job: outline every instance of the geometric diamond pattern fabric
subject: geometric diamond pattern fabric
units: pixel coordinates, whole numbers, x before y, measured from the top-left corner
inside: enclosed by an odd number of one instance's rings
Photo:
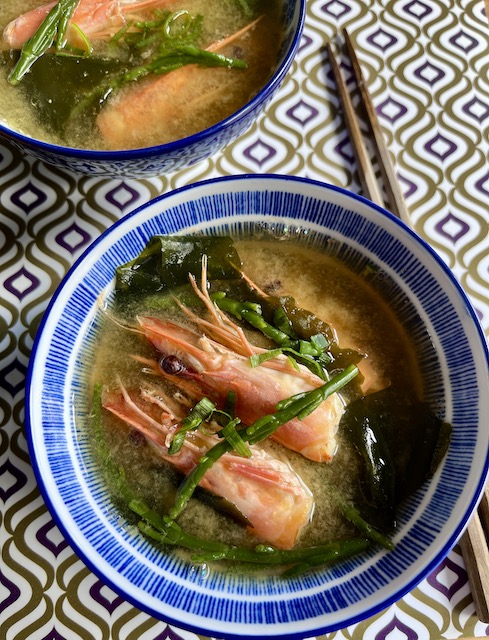
[[[355,45],[404,194],[414,229],[436,250],[461,283],[473,303],[484,329],[489,336],[489,27],[483,0],[309,0],[306,25],[299,53],[282,88],[263,114],[241,138],[209,160],[170,175],[138,180],[114,180],[78,175],[43,163],[24,155],[6,141],[0,142],[0,490],[3,517],[0,526],[2,614],[0,636],[2,640],[196,640],[199,636],[156,620],[134,608],[98,580],[74,554],[54,524],[35,484],[23,430],[24,378],[35,333],[54,290],[70,266],[102,231],[122,216],[161,193],[206,178],[244,173],[271,172],[310,177],[361,192],[352,151],[345,128],[325,49],[328,40],[341,56],[341,29],[347,27]],[[372,618],[326,637],[340,640],[426,640],[489,635],[489,627],[477,619],[462,557],[457,546],[431,575],[403,599]],[[343,72],[350,71],[343,57]]]

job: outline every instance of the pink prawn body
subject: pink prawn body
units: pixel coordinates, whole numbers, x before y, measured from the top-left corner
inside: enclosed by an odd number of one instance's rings
[[[205,474],[199,486],[233,503],[248,521],[250,531],[261,539],[281,549],[293,548],[303,529],[311,519],[314,507],[313,495],[298,474],[285,462],[275,458],[264,450],[256,447],[251,447],[252,455],[247,459],[231,452],[223,455]],[[104,408],[144,435],[146,439],[154,448],[157,454],[187,475],[197,464],[201,456],[220,440],[216,436],[203,434],[199,431],[188,433],[183,446],[177,454],[168,454],[168,448],[172,433],[178,424],[178,419],[161,404],[158,395],[148,391],[129,392],[121,385],[120,391],[105,392],[103,399]]]
[[[273,413],[278,402],[291,396],[320,386],[325,382],[302,367],[296,372],[284,358],[279,369],[267,366],[251,367],[249,358],[177,324],[152,317],[145,316],[137,318],[145,336],[163,356],[176,356],[187,368],[179,375],[168,375],[177,385],[182,384],[187,391],[201,396],[206,395],[222,406],[229,391],[236,393],[236,415],[246,424],[251,424],[262,416]],[[275,441],[313,461],[320,462],[332,461],[337,445],[335,436],[344,408],[343,402],[337,394],[333,394],[308,416],[302,420],[295,418],[281,426],[272,436]]]

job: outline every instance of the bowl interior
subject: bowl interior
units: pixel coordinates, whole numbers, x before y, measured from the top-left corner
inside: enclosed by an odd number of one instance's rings
[[[304,637],[341,628],[376,613],[411,589],[435,567],[455,543],[478,500],[487,475],[489,434],[484,418],[489,412],[488,356],[486,342],[470,304],[446,267],[424,243],[392,216],[362,198],[333,187],[303,179],[274,176],[243,176],[214,180],[178,190],[136,210],[104,233],[74,266],[54,296],[36,341],[28,375],[27,425],[32,458],[41,489],[62,531],[88,566],[128,600],[156,617],[198,632],[219,637],[258,636]],[[301,235],[306,243],[323,248],[360,272],[368,263],[378,267],[372,284],[385,296],[413,335],[425,380],[427,397],[454,429],[448,453],[433,478],[402,506],[394,552],[376,549],[335,566],[286,581],[275,577],[255,579],[241,575],[212,573],[204,579],[198,568],[160,551],[124,523],[112,503],[91,456],[83,426],[87,419],[87,374],[98,334],[98,299],[103,290],[109,301],[115,267],[138,254],[153,234],[186,232],[246,234],[269,227],[279,234]]]

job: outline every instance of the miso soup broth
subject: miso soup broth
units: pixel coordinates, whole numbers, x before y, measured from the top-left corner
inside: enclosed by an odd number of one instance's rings
[[[0,31],[4,32],[0,56],[0,120],[18,132],[47,142],[78,148],[109,150],[146,147],[178,140],[203,130],[234,113],[260,91],[272,74],[283,40],[283,0],[157,0],[153,3],[107,1],[106,6],[92,6],[91,0],[81,0],[66,34],[66,46],[57,52],[55,38],[53,46],[36,59],[24,75],[20,75],[18,62],[23,41],[32,35],[25,21],[11,26],[20,15],[37,9],[43,3],[30,0],[0,2]]]
[[[345,416],[350,407],[366,398],[374,398],[388,389],[401,390],[400,413],[404,406],[417,406],[423,399],[423,385],[414,347],[400,322],[363,275],[356,274],[336,258],[293,241],[241,239],[234,242],[245,276],[270,296],[292,295],[296,305],[328,323],[333,335],[335,363],[329,364],[331,377],[350,360],[357,363],[361,375],[340,391],[342,414],[337,430],[334,457],[330,462],[317,462],[268,438],[255,446],[291,468],[313,495],[314,507],[295,544],[296,549],[357,536],[358,532],[338,505],[338,495],[343,504],[359,504],[381,530],[388,519],[387,530],[393,526],[391,506],[387,515],[370,503],[363,459]],[[152,394],[161,392],[183,404],[185,416],[196,401],[192,370],[189,366],[188,386],[159,375],[155,362],[161,362],[162,353],[138,330],[138,318],[149,316],[181,325],[183,342],[177,355],[185,361],[185,330],[206,332],[205,324],[196,328],[195,320],[174,303],[173,293],[177,291],[180,301],[200,317],[213,322],[207,311],[189,297],[190,287],[182,293],[181,287],[168,294],[126,295],[117,298],[109,319],[104,320],[89,385],[103,384],[105,393],[118,392],[120,382],[127,391],[149,387]],[[172,508],[183,474],[165,459],[144,432],[109,411],[103,411],[103,431],[111,466],[123,469],[133,492],[159,514],[166,514]],[[186,532],[205,539],[250,548],[266,540],[251,534],[231,504],[205,491],[195,493],[178,518],[178,523]],[[403,459],[409,446],[417,447],[418,427],[410,425],[411,433],[396,435],[392,451],[402,450],[394,464],[405,471],[412,463]],[[242,326],[249,342],[267,349],[276,346],[250,326]],[[133,517],[118,492],[118,481],[110,480],[116,502],[130,521]],[[264,377],[260,392],[265,397],[272,392],[262,363],[257,369]],[[401,478],[396,495],[397,501],[405,497],[406,482]],[[397,415],[393,432],[411,419],[407,416]],[[206,396],[208,387],[201,389],[200,396]],[[94,441],[94,450],[100,449],[100,442]],[[223,376],[220,384],[225,386],[227,377]],[[355,420],[355,410],[349,420]]]

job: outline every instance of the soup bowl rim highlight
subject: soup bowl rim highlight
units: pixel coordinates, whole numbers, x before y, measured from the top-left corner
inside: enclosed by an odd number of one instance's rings
[[[112,252],[117,252],[117,243],[130,235],[131,251],[138,252],[154,224],[165,222],[167,228],[162,232],[173,232],[171,225],[179,225],[183,231],[192,227],[193,206],[208,219],[201,226],[208,228],[231,219],[279,221],[279,216],[236,214],[219,217],[210,205],[218,203],[225,193],[238,209],[241,195],[247,198],[257,193],[263,204],[283,194],[293,193],[296,201],[304,203],[305,215],[309,215],[311,205],[332,202],[338,207],[338,226],[351,236],[359,232],[357,227],[348,230],[353,221],[364,219],[367,226],[384,231],[421,255],[413,260],[433,266],[448,292],[459,305],[454,311],[461,324],[470,332],[471,347],[478,346],[477,375],[487,384],[489,355],[485,338],[474,311],[464,292],[446,265],[429,246],[391,214],[361,197],[340,188],[309,179],[269,175],[244,175],[235,177],[218,178],[186,186],[159,197],[122,218],[95,240],[69,271],[50,303],[36,338],[27,377],[26,412],[29,449],[40,487],[58,525],[84,562],[117,592],[141,609],[170,623],[197,632],[229,638],[256,635],[263,637],[304,637],[339,629],[377,613],[409,591],[439,563],[454,544],[463,530],[481,494],[488,472],[487,433],[479,426],[475,435],[486,443],[485,453],[476,452],[481,469],[476,470],[472,461],[458,499],[456,517],[448,515],[442,528],[443,540],[435,539],[409,565],[400,578],[395,576],[388,594],[385,582],[379,587],[382,597],[376,600],[370,593],[341,608],[341,598],[348,598],[350,589],[363,589],[361,581],[364,571],[389,564],[389,556],[376,550],[364,556],[359,565],[347,562],[342,569],[307,576],[286,587],[260,587],[245,579],[236,584],[236,591],[219,591],[219,584],[199,581],[199,576],[186,574],[180,567],[162,560],[155,568],[151,564],[155,553],[144,544],[131,548],[132,532],[122,529],[109,531],[115,546],[110,553],[118,553],[126,543],[137,558],[140,570],[166,577],[157,587],[165,591],[165,600],[158,611],[154,593],[145,602],[138,589],[127,590],[127,577],[116,570],[108,571],[91,548],[59,498],[59,488],[51,484],[48,446],[43,450],[42,438],[49,435],[50,425],[40,420],[45,429],[39,429],[40,408],[34,403],[35,391],[45,379],[46,359],[53,347],[49,342],[56,327],[58,307],[64,309],[66,301],[80,286],[104,288],[106,275],[100,281],[91,279],[92,270],[97,277],[108,268],[106,249],[109,244]],[[206,611],[193,610],[178,618],[172,598],[187,598],[191,596],[201,607],[215,600],[223,610],[241,607],[243,619],[206,619]],[[435,484],[438,490],[443,466],[433,481],[424,487],[407,519],[411,529],[404,534],[401,530],[395,538],[401,548],[411,530],[416,514],[425,510],[434,497],[430,492]],[[63,422],[61,433],[67,442],[57,441],[58,454],[75,460],[82,445]],[[72,368],[79,354],[83,331],[89,331],[94,318],[87,312],[67,360]],[[83,473],[93,473],[87,461],[76,467],[81,490],[90,491]],[[339,611],[317,611],[307,617],[309,603],[328,605],[330,598]],[[285,218],[292,224],[321,227],[321,222],[307,224],[301,213]],[[105,527],[107,504],[104,497],[96,506]],[[63,419],[69,424],[71,410],[66,398],[62,398]],[[172,215],[180,207],[177,213],[188,216],[188,220],[173,220]],[[80,381],[75,377],[66,390],[72,391]],[[415,547],[403,547],[403,553],[416,553]],[[283,619],[274,618],[281,606],[283,611]],[[410,537],[408,542],[422,544],[422,540]],[[304,617],[296,619],[296,609]]]
[[[0,118],[0,136],[26,147],[33,153],[38,149],[45,153],[57,156],[69,157],[82,160],[111,161],[138,160],[168,154],[169,156],[206,140],[215,138],[224,131],[230,130],[242,120],[246,120],[279,89],[287,74],[299,47],[305,20],[307,0],[288,0],[295,3],[297,19],[295,26],[290,35],[290,42],[281,54],[272,74],[263,87],[240,108],[225,118],[207,128],[183,138],[166,143],[128,149],[104,150],[87,149],[48,142],[29,136],[10,127]]]

